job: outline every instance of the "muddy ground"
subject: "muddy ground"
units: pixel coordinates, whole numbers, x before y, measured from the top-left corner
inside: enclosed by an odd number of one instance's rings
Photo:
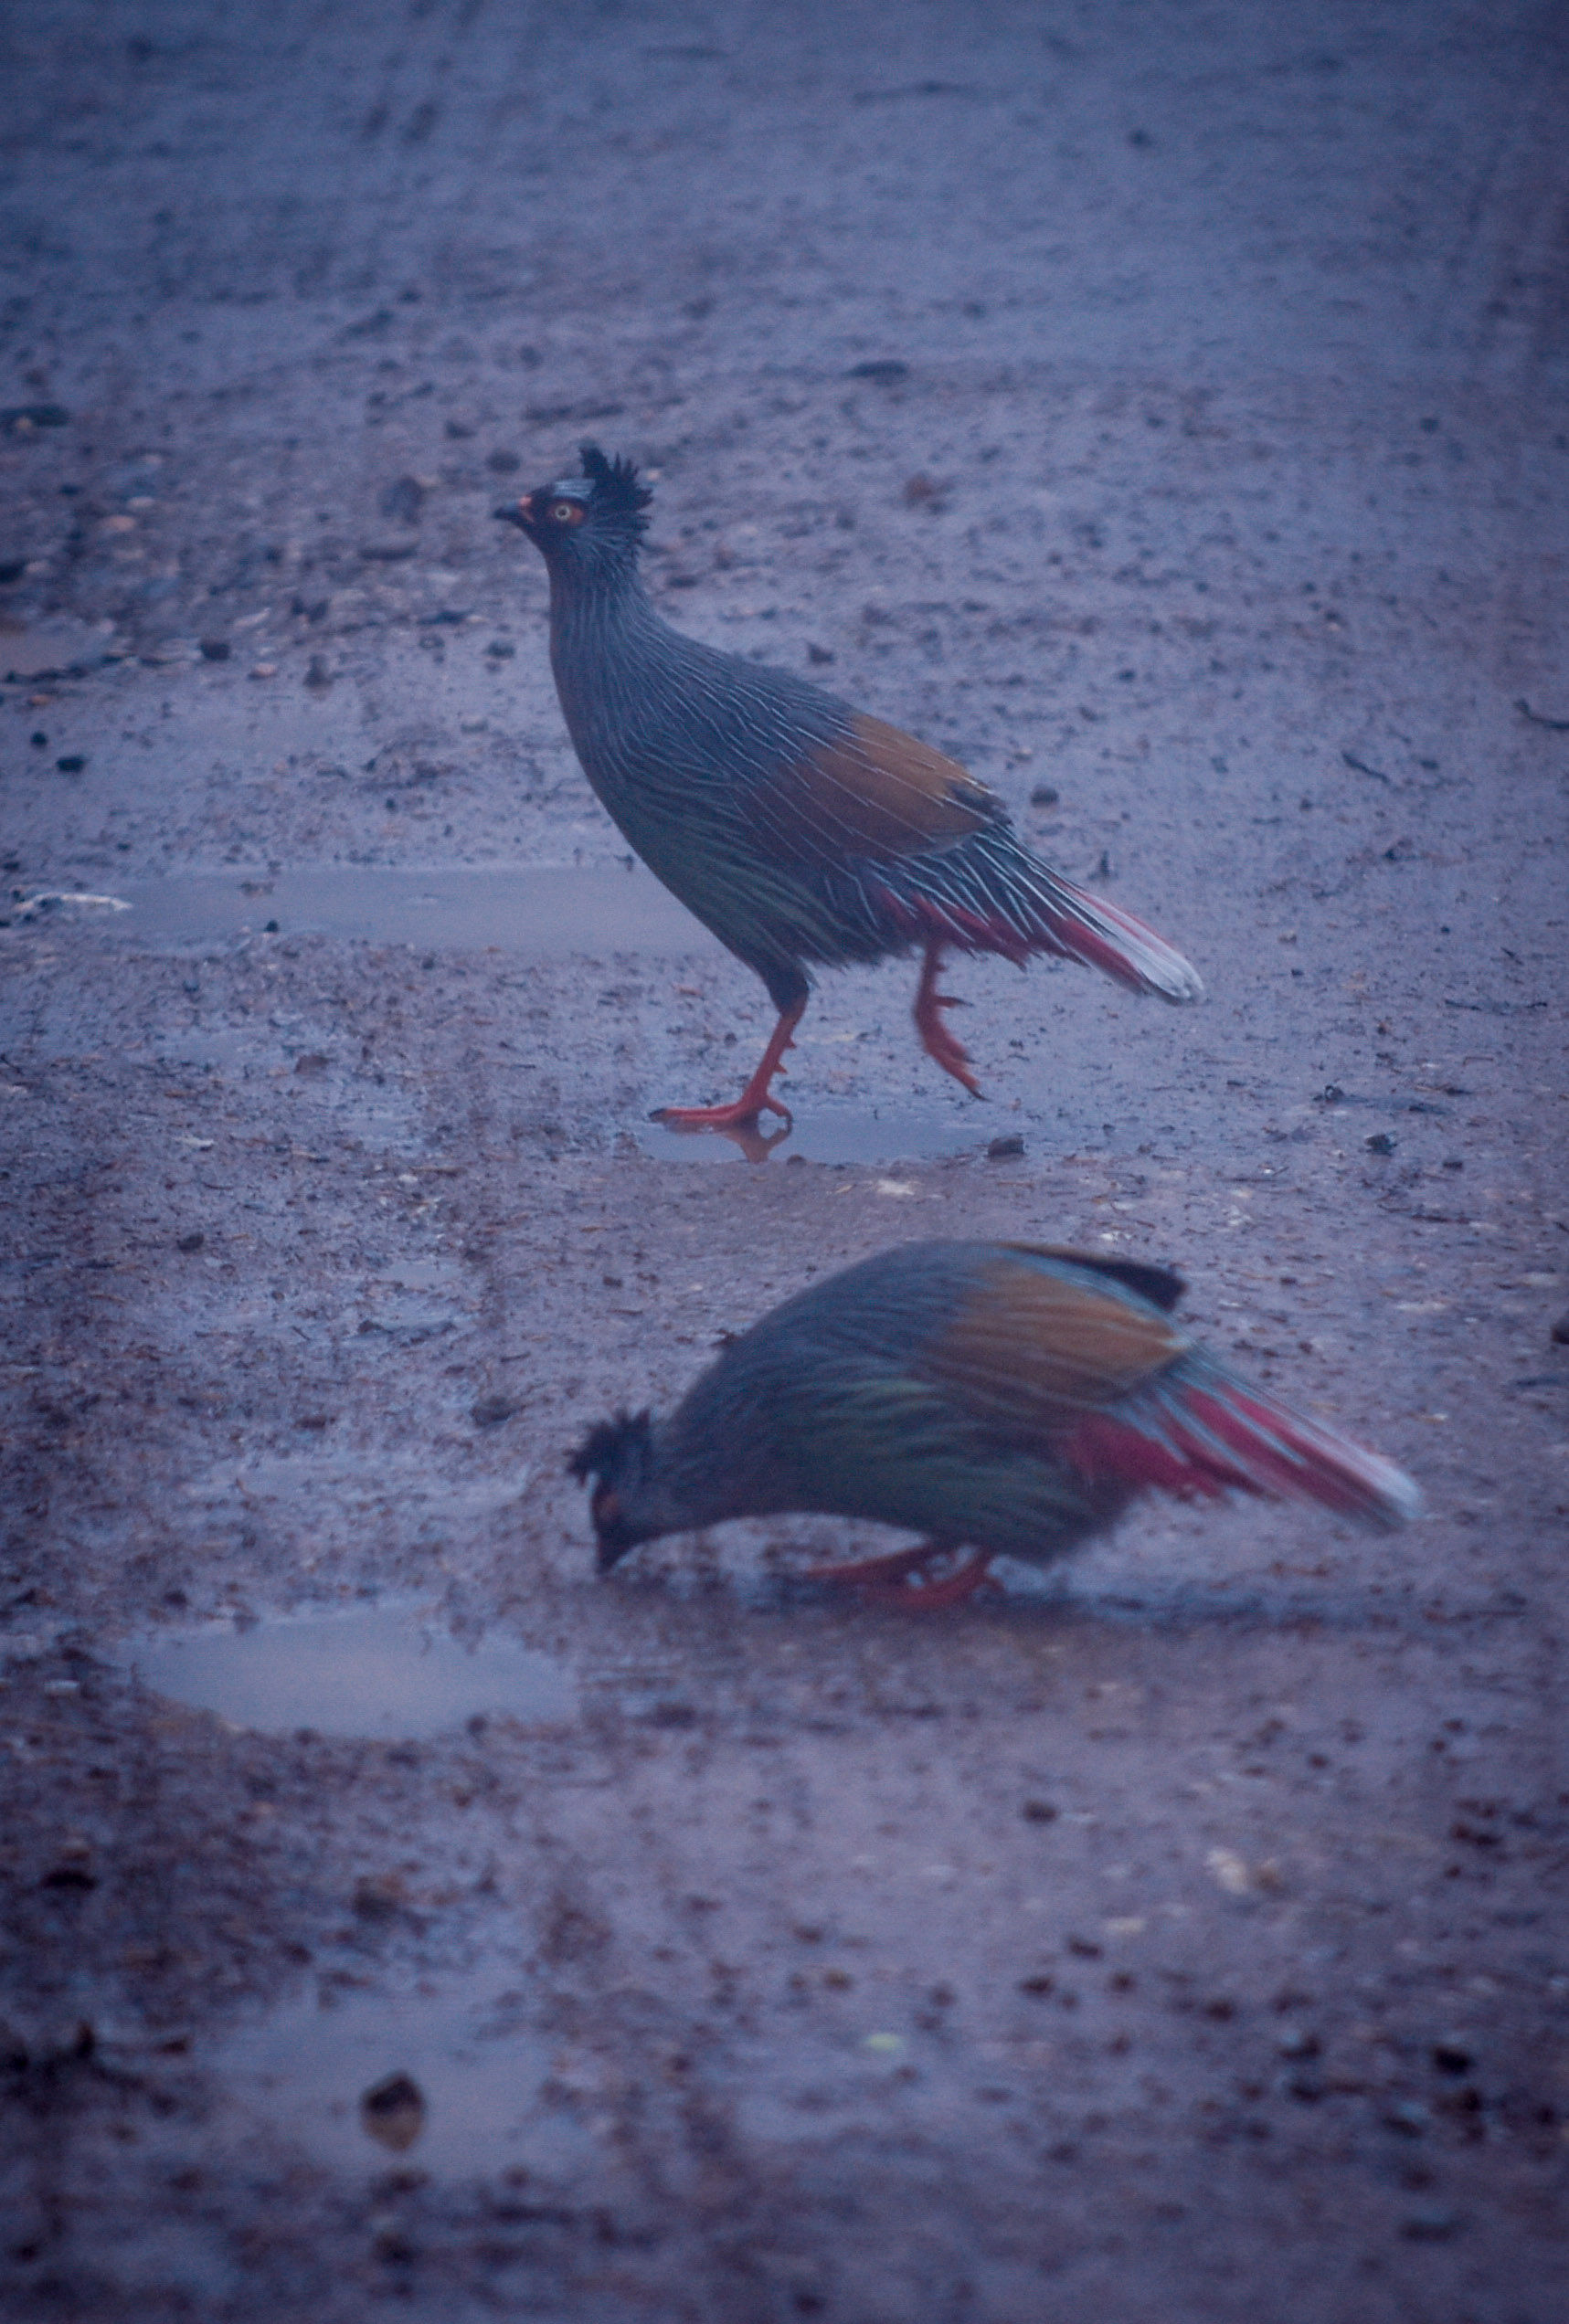
[[[1561,1573],[1569,1481],[1564,948],[1565,314],[1563,18],[1533,5],[916,7],[39,5],[5,33],[3,686],[5,1271],[4,2303],[16,2318],[759,2319],[1544,2324],[1562,2310],[1569,2057]],[[662,1544],[601,1583],[563,1453],[612,1404],[673,1397],[716,1343],[785,1292],[898,1237],[994,1231],[1175,1261],[1212,1341],[1411,1468],[1431,1514],[1389,1539],[1306,1513],[1144,1511],[1073,1567],[929,1624],[830,1598],[800,1569],[875,1536],[813,1523]],[[542,569],[490,509],[590,433],[658,473],[652,574],[671,616],[705,638],[806,671],[968,759],[1052,859],[1154,922],[1207,977],[1199,1009],[1140,1008],[1083,972],[957,967],[987,1105],[941,1083],[911,1038],[907,966],[829,981],[790,1064],[797,1131],[763,1162],[650,1128],[652,1104],[728,1094],[767,1029],[761,992],[621,858],[567,749],[544,661]]]

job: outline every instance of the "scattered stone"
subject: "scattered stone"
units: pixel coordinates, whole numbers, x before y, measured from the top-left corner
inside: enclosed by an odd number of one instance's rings
[[[1397,1141],[1392,1133],[1379,1132],[1369,1136],[1364,1141],[1366,1150],[1374,1155],[1386,1156],[1392,1155],[1396,1149]]]
[[[411,525],[419,522],[426,490],[415,477],[406,474],[385,487],[377,499],[379,512],[396,523]]]
[[[199,1251],[205,1246],[206,1241],[205,1231],[198,1230],[194,1230],[176,1239],[175,1248],[180,1252],[189,1253]]]
[[[1056,787],[1048,784],[1040,784],[1034,787],[1030,795],[1030,805],[1039,808],[1052,807],[1059,804],[1060,793]]]
[[[1474,2061],[1470,2053],[1457,2041],[1447,2039],[1435,2044],[1432,2054],[1433,2064],[1439,2072],[1454,2076],[1463,2076],[1472,2070]]]
[[[832,663],[836,658],[832,650],[813,641],[809,641],[807,648],[808,660],[811,663],[820,666],[825,666]]]
[[[0,409],[0,432],[24,438],[41,429],[63,427],[69,424],[71,415],[65,407],[53,404],[37,403]]]
[[[416,2141],[423,2127],[427,2107],[420,2087],[408,2074],[396,2071],[364,2092],[360,2104],[361,2123],[367,2134],[396,2153],[405,2151]]]
[[[57,758],[56,765],[58,771],[67,774],[77,774],[83,771],[87,764],[86,756],[79,754],[69,754]]]
[[[1561,1345],[1569,1345],[1569,1311],[1566,1311],[1553,1326],[1551,1336],[1553,1343]]]
[[[471,1409],[470,1416],[475,1426],[488,1428],[499,1425],[514,1416],[519,1409],[518,1403],[504,1395],[496,1394],[478,1400]]]
[[[314,692],[323,692],[329,690],[334,681],[333,676],[323,656],[317,654],[312,656],[303,682],[307,689]]]
[[[497,448],[486,456],[486,468],[497,475],[504,475],[515,472],[521,466],[520,457],[514,452],[504,448]]]
[[[249,674],[252,680],[262,681],[269,680],[277,674],[277,664],[261,662],[253,666]]]
[[[215,637],[199,639],[199,651],[203,660],[211,662],[220,662],[229,660],[231,654],[230,641],[225,638]]]
[[[909,364],[898,359],[873,359],[853,364],[846,375],[852,378],[866,380],[881,385],[893,385],[904,380],[909,374]]]
[[[988,1158],[998,1160],[1022,1157],[1026,1149],[1023,1134],[1014,1133],[997,1136],[990,1141],[986,1149]]]
[[[302,1053],[296,1060],[294,1071],[297,1076],[309,1077],[321,1077],[330,1070],[331,1060],[328,1053],[318,1051]]]
[[[1060,1812],[1054,1803],[1033,1798],[1023,1803],[1021,1809],[1022,1818],[1028,1822],[1044,1824],[1056,1821]]]
[[[1407,2137],[1422,2137],[1430,2126],[1432,2118],[1429,2108],[1416,2101],[1397,2101],[1387,2107],[1383,2118],[1385,2126]]]
[[[1461,2231],[1465,2224],[1462,2214],[1441,2206],[1427,2206],[1411,2213],[1401,2224],[1399,2233],[1406,2240],[1433,2242],[1448,2241]]]

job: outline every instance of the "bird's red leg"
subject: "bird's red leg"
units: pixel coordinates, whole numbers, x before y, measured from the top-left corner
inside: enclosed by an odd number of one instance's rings
[[[791,1036],[805,1009],[805,998],[782,1012],[759,1064],[739,1098],[729,1104],[709,1107],[664,1107],[654,1110],[649,1117],[674,1129],[729,1129],[756,1125],[764,1107],[780,1116],[788,1125],[793,1119],[786,1104],[770,1094],[769,1084],[779,1068],[784,1053],[793,1045]]]
[[[991,1553],[978,1550],[944,1579],[911,1586],[923,1560],[912,1565],[907,1579],[882,1584],[875,1582],[860,1587],[863,1603],[889,1611],[926,1612],[940,1611],[962,1603],[990,1581]],[[939,1548],[928,1544],[923,1556],[926,1560],[939,1553]]]
[[[978,1098],[981,1093],[971,1071],[969,1054],[943,1023],[940,1011],[963,1004],[955,997],[942,995],[936,989],[944,949],[937,940],[927,944],[920,980],[914,1007],[914,1020],[923,1046],[935,1062]]]
[[[928,1542],[910,1548],[858,1562],[808,1568],[806,1579],[857,1588],[896,1582],[934,1555],[934,1546]]]
[[[950,1554],[948,1544],[928,1541],[907,1549],[853,1564],[809,1569],[808,1579],[854,1588],[864,1604],[895,1611],[933,1611],[965,1601],[990,1579],[991,1552],[977,1551],[950,1574],[938,1580],[912,1585],[924,1568]]]

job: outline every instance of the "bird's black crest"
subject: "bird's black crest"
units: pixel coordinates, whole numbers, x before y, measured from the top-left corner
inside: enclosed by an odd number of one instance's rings
[[[591,1430],[580,1446],[568,1457],[568,1473],[581,1484],[591,1474],[607,1481],[623,1474],[634,1456],[640,1467],[650,1441],[651,1415],[647,1408],[635,1415],[623,1410],[612,1420],[600,1422]]]
[[[652,489],[639,481],[635,463],[618,456],[610,460],[597,444],[586,442],[579,447],[583,476],[591,483],[590,508],[641,534],[646,528],[648,520],[645,512],[653,497]]]

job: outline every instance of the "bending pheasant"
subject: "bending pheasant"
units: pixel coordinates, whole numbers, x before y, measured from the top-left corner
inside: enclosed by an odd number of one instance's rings
[[[641,1541],[737,1517],[809,1511],[914,1528],[926,1537],[916,1548],[818,1572],[885,1603],[935,1609],[969,1597],[1000,1554],[1042,1565],[1113,1525],[1139,1493],[1154,1487],[1188,1498],[1214,1498],[1229,1490],[1306,1502],[1387,1526],[1417,1514],[1417,1489],[1395,1466],[1250,1385],[1171,1321],[1184,1283],[1161,1268],[1055,1248],[978,1241],[919,1243],[882,1253],[784,1303],[728,1347],[666,1420],[623,1414],[593,1429],[568,1465],[579,1481],[594,1478],[591,1508],[601,1572]]]
[[[494,513],[522,527],[549,567],[551,660],[567,725],[588,781],[630,843],[659,878],[766,986],[779,1017],[760,1063],[740,1097],[727,1105],[660,1108],[654,1117],[676,1127],[753,1127],[764,1109],[790,1119],[771,1086],[810,997],[809,966],[866,962],[922,950],[914,1021],[928,1055],[976,1095],[970,1058],[942,1019],[952,1000],[937,988],[944,951],[994,952],[1022,965],[1034,952],[1081,959],[1132,988],[1183,1002],[1202,994],[1200,977],[1181,956],[1132,916],[1074,886],[1021,844],[998,798],[954,760],[795,676],[717,651],[673,629],[652,608],[637,568],[650,494],[631,464],[584,445],[581,476],[540,488]]]

